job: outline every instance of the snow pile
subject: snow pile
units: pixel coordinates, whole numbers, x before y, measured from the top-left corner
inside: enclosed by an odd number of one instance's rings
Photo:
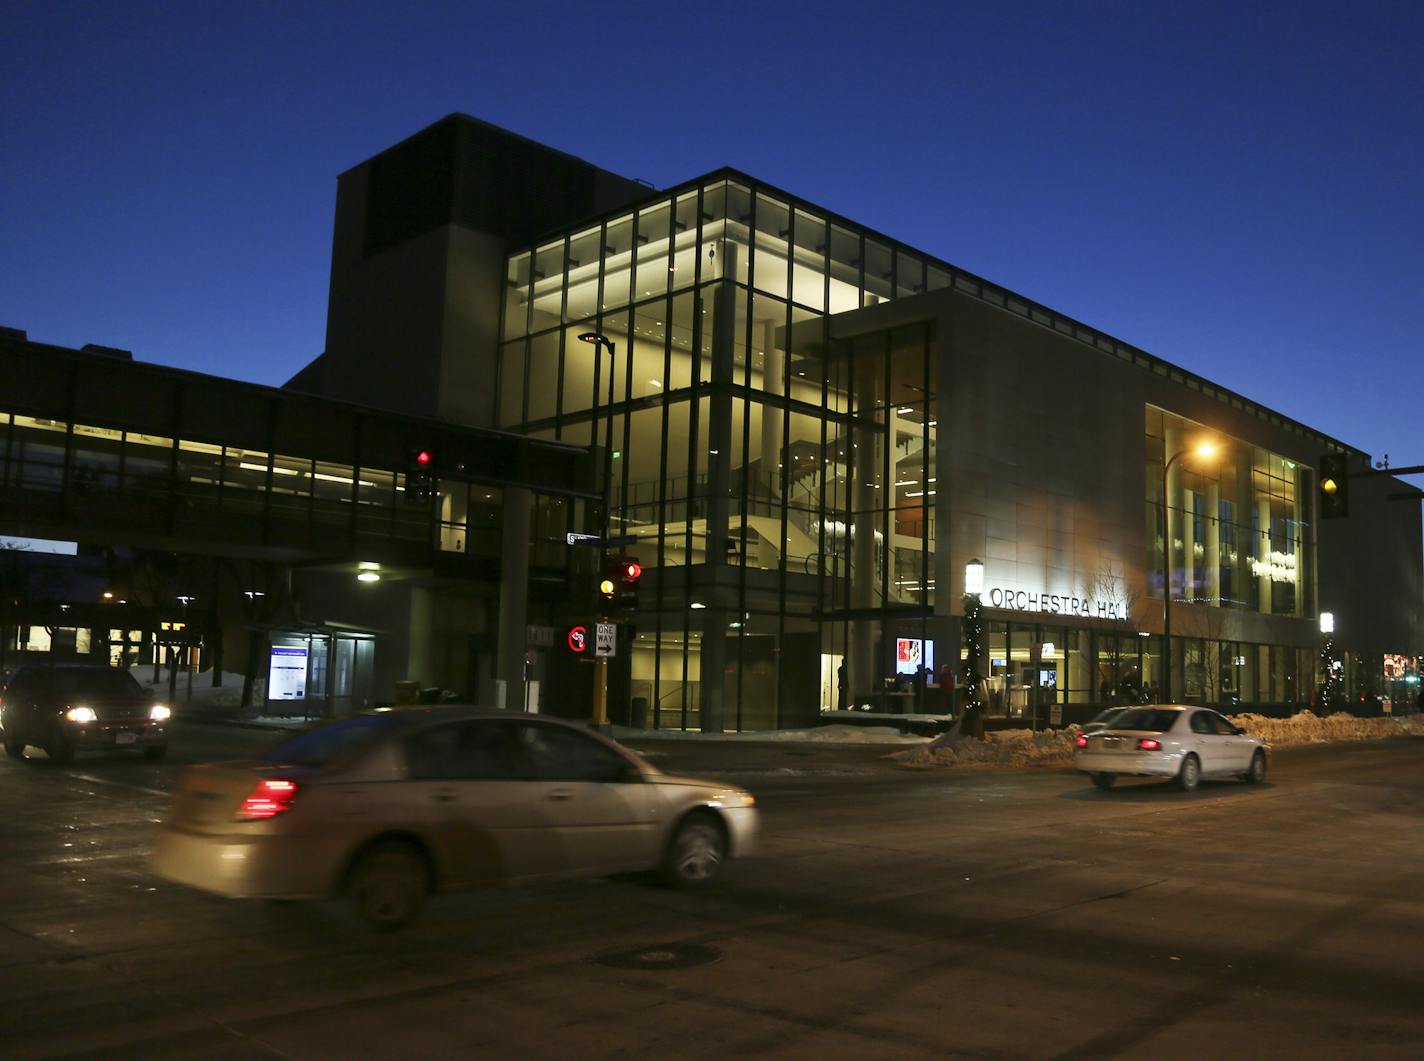
[[[1070,761],[1074,750],[1073,738],[1067,731],[1057,730],[1035,731],[1014,729],[988,732],[984,741],[961,737],[936,746],[934,741],[919,748],[891,754],[887,757],[907,767],[918,768],[957,766],[996,766],[1019,767],[1042,765],[1061,765]]]
[[[922,744],[927,742],[927,738],[916,736],[905,736],[894,726],[828,725],[809,729],[777,731],[763,735],[768,739],[779,741],[802,741],[828,743],[889,743],[900,744],[911,743]]]
[[[232,672],[220,672],[220,686],[212,686],[212,671],[193,674],[191,702],[188,696],[188,676],[186,672],[178,674],[175,686],[174,706],[184,706],[190,704],[197,709],[240,706],[244,674]],[[168,673],[161,669],[159,681],[152,681],[152,667],[135,667],[130,672],[144,688],[160,700],[168,699]],[[253,703],[260,703],[264,700],[265,686],[265,675],[254,678]]]
[[[1424,735],[1424,716],[1414,715],[1396,720],[1389,717],[1358,718],[1343,712],[1322,717],[1303,711],[1290,718],[1282,719],[1250,714],[1232,716],[1234,721],[1251,735],[1261,738],[1274,747],[1281,747],[1334,742],[1378,740],[1407,735]]]
[[[1074,754],[1073,736],[1066,730],[1050,731],[1006,730],[987,733],[984,741],[963,737],[890,754],[885,757],[909,768],[969,766],[993,766],[1012,767],[1068,765]],[[1306,711],[1286,719],[1275,719],[1249,713],[1231,717],[1251,735],[1263,739],[1274,748],[1322,743],[1377,740],[1406,736],[1424,736],[1424,714],[1401,718],[1358,718],[1341,712],[1322,718]]]

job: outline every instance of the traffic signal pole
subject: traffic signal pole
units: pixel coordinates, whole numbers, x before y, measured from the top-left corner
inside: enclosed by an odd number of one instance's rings
[[[608,694],[608,675],[607,658],[602,656],[596,656],[594,662],[595,667],[594,680],[594,695],[592,719],[592,726],[596,729],[602,729],[609,725],[607,708]]]

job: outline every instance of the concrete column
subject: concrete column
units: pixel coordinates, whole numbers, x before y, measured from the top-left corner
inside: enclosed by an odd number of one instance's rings
[[[1272,610],[1272,580],[1269,573],[1271,561],[1270,530],[1270,500],[1262,499],[1255,502],[1257,515],[1257,541],[1256,556],[1262,565],[1261,569],[1263,573],[1258,576],[1258,588],[1259,596],[1258,609],[1261,613],[1270,614]]]
[[[780,496],[783,431],[783,413],[780,408],[765,404],[762,409],[761,452],[761,464],[763,476],[771,496]],[[774,322],[768,321],[763,324],[761,340],[764,356],[763,389],[769,395],[785,395],[786,352],[776,346],[776,327]]]
[[[531,526],[531,492],[525,487],[505,487],[502,514],[501,578],[495,679],[505,681],[505,706],[513,710],[524,710],[526,706],[524,671],[524,656],[526,647],[529,549]]]
[[[852,560],[850,603],[854,609],[870,609],[879,607],[876,532],[882,528],[883,484],[876,486],[876,477],[883,469],[885,436],[878,432],[851,429],[848,441],[847,459],[850,477]],[[853,619],[849,624],[847,654],[849,692],[853,698],[862,698],[871,691],[882,672],[875,659],[877,620]],[[855,410],[867,412],[879,405],[884,382],[879,374],[862,370],[855,375]],[[883,641],[887,632],[880,632]]]
[[[729,527],[731,436],[731,384],[733,380],[733,365],[736,289],[732,282],[719,283],[713,295],[713,331],[708,433],[708,476],[706,500],[706,539],[704,567],[709,576],[705,581],[715,587],[717,571],[726,564]],[[700,612],[703,627],[700,718],[702,732],[721,732],[725,729],[726,711],[724,691],[726,612],[716,601],[704,601],[710,606]],[[735,276],[735,244],[724,244],[721,252],[726,276]]]
[[[419,682],[422,687],[432,682],[435,669],[435,653],[433,641],[435,628],[435,606],[432,592],[424,586],[414,586],[410,589],[406,679]]]
[[[1179,520],[1179,525],[1183,542],[1183,587],[1182,598],[1188,602],[1196,598],[1196,544],[1195,506],[1196,496],[1192,491],[1185,491],[1181,494],[1182,510]]]
[[[1163,543],[1165,583],[1164,592],[1169,600],[1173,598],[1174,549],[1172,540],[1181,536],[1183,515],[1178,509],[1181,498],[1181,460],[1177,460],[1168,471],[1164,500],[1164,528],[1167,533]],[[1164,460],[1169,460],[1182,449],[1182,434],[1176,427],[1168,426],[1164,429],[1165,439]]]
[[[1221,594],[1220,565],[1220,488],[1218,482],[1211,482],[1208,486],[1206,495],[1205,554],[1205,561],[1207,580],[1206,592],[1209,600],[1219,607]]]

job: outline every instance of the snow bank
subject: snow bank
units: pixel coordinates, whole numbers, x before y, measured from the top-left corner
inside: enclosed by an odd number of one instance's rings
[[[1254,736],[1261,737],[1273,746],[1280,747],[1335,742],[1376,740],[1407,735],[1424,735],[1424,716],[1412,715],[1398,720],[1387,717],[1359,718],[1340,712],[1322,718],[1308,712],[1302,712],[1290,718],[1283,719],[1247,714],[1233,716],[1233,720]]]
[[[920,768],[955,766],[994,766],[1021,767],[1043,765],[1062,765],[1071,759],[1074,748],[1072,736],[1065,730],[1034,731],[1017,729],[988,732],[984,741],[959,736],[936,747],[933,742],[918,748],[891,754],[887,757],[907,767]]]
[[[220,686],[212,686],[212,671],[193,674],[191,702],[188,697],[188,676],[185,672],[178,675],[175,687],[174,707],[189,705],[199,708],[236,707],[240,705],[244,674],[231,672],[220,672]],[[160,700],[168,700],[168,673],[163,669],[157,682],[151,680],[153,671],[151,665],[131,668],[130,673],[147,690]],[[264,700],[266,676],[259,676],[254,679],[253,701],[259,704]]]
[[[1073,736],[1067,731],[1004,730],[987,733],[985,742],[960,736],[937,747],[933,743],[885,756],[908,768],[971,766],[994,766],[1013,767],[1065,765],[1071,762],[1074,750]],[[1252,735],[1260,737],[1273,747],[1282,747],[1335,742],[1377,740],[1403,736],[1424,736],[1424,716],[1416,715],[1401,719],[1383,718],[1358,718],[1341,712],[1322,718],[1306,711],[1286,719],[1275,719],[1253,714],[1231,716]]]

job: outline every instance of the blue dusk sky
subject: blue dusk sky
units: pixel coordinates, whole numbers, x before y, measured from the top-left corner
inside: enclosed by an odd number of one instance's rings
[[[0,79],[0,321],[45,342],[130,348],[139,359],[277,385],[322,349],[336,175],[450,112],[463,111],[661,188],[727,164],[991,279],[1400,465],[1424,463],[1421,250],[1424,240],[1424,3],[968,3],[672,4],[3,2],[5,44]]]

